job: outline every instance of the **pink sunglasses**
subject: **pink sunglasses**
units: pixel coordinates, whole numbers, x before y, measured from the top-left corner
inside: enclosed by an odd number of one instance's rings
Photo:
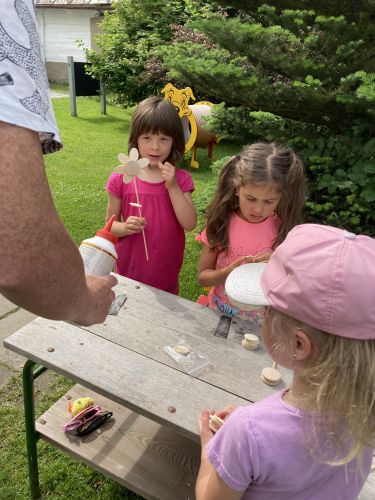
[[[83,410],[74,417],[61,428],[66,432],[76,431],[76,434],[80,436],[90,433],[101,425],[111,417],[114,413],[107,411],[103,411],[99,405],[91,406]]]

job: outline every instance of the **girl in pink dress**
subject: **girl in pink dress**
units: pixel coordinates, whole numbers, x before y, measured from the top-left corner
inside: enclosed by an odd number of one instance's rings
[[[208,297],[209,307],[231,317],[236,317],[253,323],[255,327],[259,326],[263,313],[263,308],[256,308],[252,311],[242,311],[230,304],[224,290],[225,280],[231,271],[242,264],[253,262],[267,262],[274,248],[284,240],[289,230],[301,222],[302,214],[305,198],[305,179],[303,165],[298,156],[289,148],[273,143],[257,143],[247,147],[239,154],[229,159],[224,166],[219,176],[217,190],[207,212],[207,226],[197,238],[202,244],[199,266],[199,283],[205,287],[211,287]]]
[[[119,274],[174,294],[178,294],[178,276],[182,265],[185,242],[185,231],[192,231],[196,225],[196,211],[191,195],[194,190],[194,183],[189,173],[174,166],[175,162],[181,160],[184,152],[185,142],[182,124],[177,112],[171,102],[152,96],[141,102],[135,109],[132,116],[128,145],[129,150],[137,147],[140,157],[149,159],[149,173],[146,180],[136,179],[140,203],[142,207],[142,217],[139,217],[138,208],[129,204],[137,202],[133,179],[128,185],[124,183],[122,174],[112,173],[107,183],[108,198],[107,221],[114,213],[116,217],[111,231],[120,238],[116,248],[118,255],[116,270]],[[148,251],[149,260],[146,259],[142,230],[144,230]]]

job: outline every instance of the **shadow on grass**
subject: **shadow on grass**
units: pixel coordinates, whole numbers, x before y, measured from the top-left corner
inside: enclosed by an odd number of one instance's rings
[[[129,130],[129,122],[130,121],[125,118],[120,118],[108,114],[104,115],[100,115],[96,117],[86,117],[78,115],[76,118],[79,121],[85,122],[91,124],[100,126],[104,123],[112,124],[116,124],[117,123]]]

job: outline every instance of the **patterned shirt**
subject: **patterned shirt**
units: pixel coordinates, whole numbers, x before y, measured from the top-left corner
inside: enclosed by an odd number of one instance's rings
[[[54,152],[62,147],[49,93],[49,86],[37,28],[37,21],[32,0],[0,0],[0,121],[16,125],[39,132],[43,153]]]

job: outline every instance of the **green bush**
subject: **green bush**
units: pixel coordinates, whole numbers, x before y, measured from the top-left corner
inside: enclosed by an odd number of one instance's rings
[[[361,129],[361,125],[357,124],[353,126],[349,133],[338,136],[331,136],[326,140],[319,138],[311,141],[301,152],[308,166],[308,172],[310,184],[310,196],[307,202],[306,212],[308,219],[314,222],[323,222],[353,231],[375,236],[375,138],[368,139]]]
[[[220,126],[228,129],[231,125],[231,133],[226,135],[243,143],[250,143],[258,141],[277,142],[289,145],[301,156],[305,164],[308,183],[308,195],[305,212],[305,221],[310,222],[328,224],[364,234],[375,235],[375,142],[372,129],[369,124],[364,124],[359,120],[344,133],[333,135],[327,127],[315,127],[306,123],[303,127],[291,120],[286,120],[271,113],[263,112],[250,112],[242,108],[226,108],[222,105],[218,105],[219,113],[214,113],[209,122],[212,129],[217,130]],[[222,161],[213,164],[213,172],[216,179],[218,168],[222,165]]]

